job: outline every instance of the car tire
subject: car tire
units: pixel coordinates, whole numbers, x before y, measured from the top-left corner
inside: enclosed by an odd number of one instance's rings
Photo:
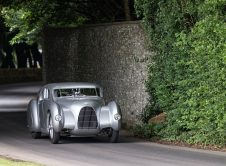
[[[49,117],[49,135],[50,139],[53,144],[57,144],[59,141],[60,137],[60,133],[55,131],[53,125],[53,121],[51,115]]]
[[[41,132],[31,132],[31,134],[32,138],[37,139],[41,137]]]
[[[108,135],[110,139],[110,142],[113,143],[117,143],[118,141],[119,135],[119,131],[117,131],[113,129],[112,128],[109,135]]]

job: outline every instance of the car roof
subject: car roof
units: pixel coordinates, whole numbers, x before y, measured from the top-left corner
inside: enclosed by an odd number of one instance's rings
[[[52,89],[68,88],[103,88],[99,85],[94,83],[84,82],[62,82],[58,83],[51,83],[44,86],[45,88]]]

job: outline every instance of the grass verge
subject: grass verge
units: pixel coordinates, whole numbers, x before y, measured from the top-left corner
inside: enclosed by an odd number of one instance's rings
[[[0,166],[41,166],[41,165],[33,163],[20,160],[8,158],[9,157],[0,156]]]

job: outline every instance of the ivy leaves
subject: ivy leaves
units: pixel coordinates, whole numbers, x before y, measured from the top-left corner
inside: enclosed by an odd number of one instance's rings
[[[226,69],[226,22],[224,21],[226,17],[226,0],[208,0],[196,1],[192,0],[186,1],[180,0],[160,1],[150,0],[152,1],[138,0],[136,2],[138,14],[142,13],[145,26],[150,36],[151,41],[157,53],[153,58],[154,65],[150,65],[149,72],[150,73],[147,85],[150,95],[154,95],[153,100],[153,109],[157,105],[162,111],[167,112],[168,117],[165,126],[161,131],[162,137],[166,139],[181,140],[190,143],[197,143],[226,145],[226,123],[225,119],[226,113],[226,91],[225,87]],[[149,18],[154,16],[154,22],[150,22]]]

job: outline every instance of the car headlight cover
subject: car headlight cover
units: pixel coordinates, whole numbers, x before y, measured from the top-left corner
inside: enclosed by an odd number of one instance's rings
[[[120,120],[121,119],[121,115],[117,113],[117,114],[114,115],[114,119],[116,120]]]
[[[58,114],[58,115],[55,116],[55,120],[57,121],[61,121],[62,120],[62,116]]]

